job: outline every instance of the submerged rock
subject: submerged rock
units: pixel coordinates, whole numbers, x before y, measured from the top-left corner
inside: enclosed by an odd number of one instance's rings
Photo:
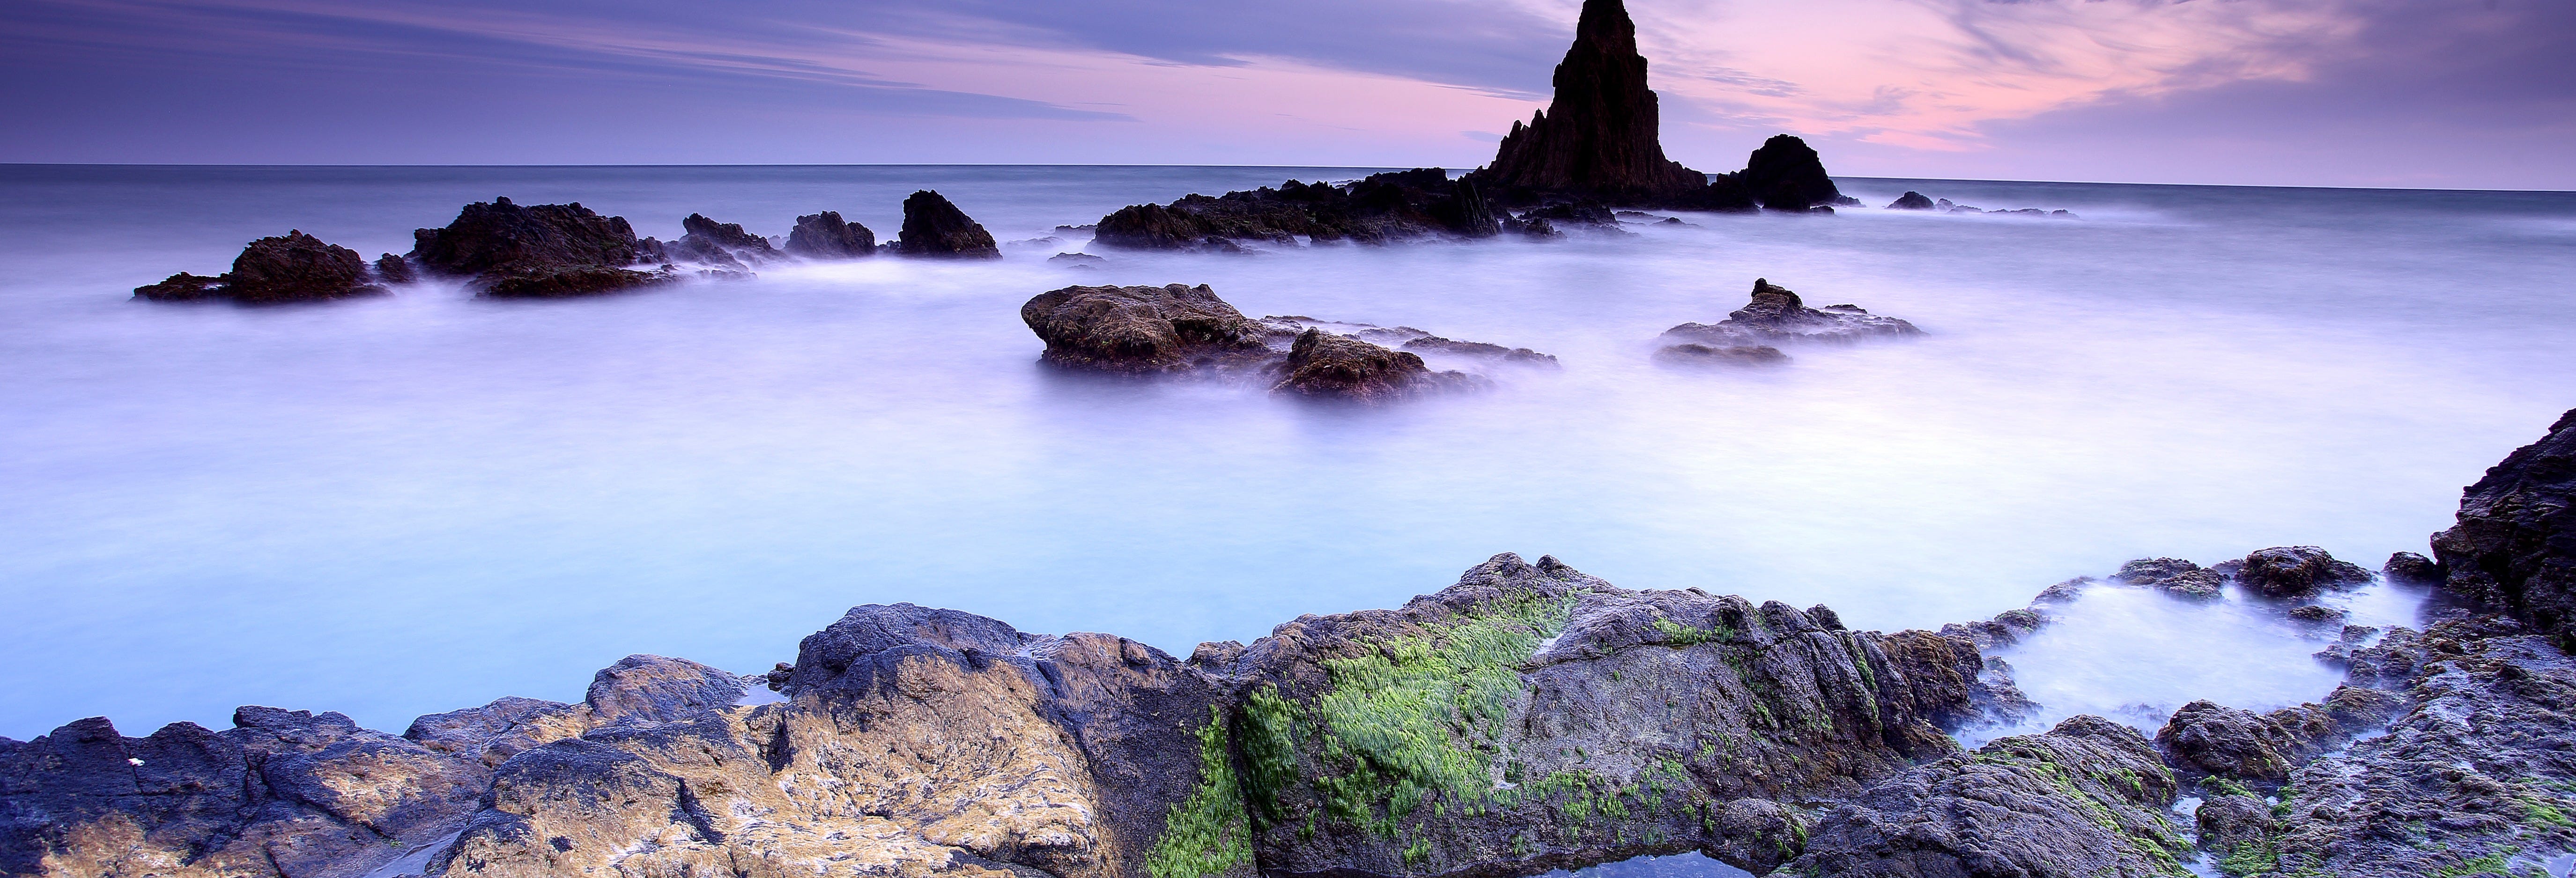
[[[135,298],[153,301],[194,301],[223,296],[224,282],[222,277],[209,277],[183,272],[171,275],[163,281],[134,288]]]
[[[1757,278],[1748,304],[1717,324],[1685,323],[1667,330],[1664,337],[1719,347],[1771,344],[1786,342],[1849,342],[1871,337],[1916,335],[1922,332],[1907,321],[1869,314],[1856,306],[1838,305],[1823,309],[1807,308],[1794,292]]]
[[[847,222],[836,211],[825,211],[817,214],[799,216],[786,244],[786,252],[794,255],[818,259],[842,259],[866,257],[874,254],[877,247],[875,234],[862,224]]]
[[[1896,200],[1887,205],[1886,209],[1899,210],[1931,210],[1936,209],[1936,204],[1930,199],[1917,192],[1909,190]]]
[[[2372,582],[2371,574],[2359,566],[2338,560],[2321,548],[2310,546],[2291,546],[2262,549],[2248,555],[2234,575],[2242,584],[2264,596],[2279,599],[2303,598],[2327,589],[2345,589]]]
[[[912,194],[904,202],[904,217],[900,238],[893,246],[896,253],[909,256],[965,258],[1000,258],[999,249],[992,235],[943,196],[932,190],[921,190]]]
[[[2513,452],[2464,491],[2455,526],[2433,536],[2432,547],[2449,592],[2502,609],[2556,640],[2562,648],[2576,649],[2576,409],[2561,416],[2542,439]]]
[[[1311,328],[1296,338],[1281,369],[1284,374],[1271,390],[1275,393],[1381,402],[1436,392],[1479,387],[1483,380],[1456,371],[1432,372],[1417,354],[1394,350],[1349,336],[1330,334]]]
[[[382,293],[386,289],[372,283],[365,261],[356,251],[327,243],[296,229],[286,235],[260,238],[248,244],[227,273],[213,279],[182,272],[155,284],[135,288],[135,298],[157,301],[184,301],[221,297],[245,304],[275,304],[324,300]]]
[[[1655,355],[1655,361],[1669,365],[1694,366],[1761,366],[1784,365],[1791,361],[1790,357],[1775,347],[1764,345],[1739,345],[1715,346],[1687,343],[1662,347]]]
[[[1528,348],[1512,348],[1497,344],[1455,340],[1426,334],[1402,342],[1398,347],[1411,351],[1427,351],[1461,356],[1485,358],[1521,364],[1554,366],[1559,364],[1555,356],[1538,352]]]
[[[670,281],[676,276],[666,271],[639,271],[627,267],[661,255],[636,236],[623,217],[603,217],[579,204],[524,206],[502,197],[464,206],[455,220],[442,229],[418,229],[408,262],[432,273],[469,277],[484,295],[496,297],[557,297],[587,295],[638,288]]]

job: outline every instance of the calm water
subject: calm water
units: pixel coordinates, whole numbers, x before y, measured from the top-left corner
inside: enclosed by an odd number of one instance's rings
[[[299,228],[374,255],[474,200],[579,201],[668,239],[692,210],[782,236],[796,214],[833,208],[891,238],[903,194],[935,187],[1011,242],[1132,203],[1363,170],[1215,168],[112,169],[0,166],[0,582],[9,608],[0,659],[0,735],[23,738],[99,713],[134,734],[182,718],[221,727],[237,703],[342,710],[375,727],[508,694],[578,699],[592,671],[632,651],[684,656],[747,672],[793,657],[796,642],[856,603],[910,601],[991,614],[1033,631],[1117,631],[1185,655],[1198,640],[1254,638],[1293,616],[1399,604],[1497,551],[1549,554],[1629,588],[1691,587],[1835,607],[1856,627],[1932,626],[2018,607],[2047,584],[2149,554],[2219,561],[2262,546],[2312,542],[2371,567],[2447,523],[2461,486],[2575,403],[2576,195],[1848,180],[1874,206],[1908,188],[1978,206],[2071,208],[2082,222],[1850,211],[1834,218],[1701,216],[1624,236],[1213,256],[1121,256],[1090,272],[1044,262],[1084,240],[1008,245],[1000,263],[857,262],[770,267],[758,279],[580,301],[496,304],[435,284],[372,300],[272,309],[130,303],[126,290],[179,270],[214,273],[250,238]],[[1561,371],[1499,373],[1495,392],[1365,412],[1292,404],[1240,386],[1106,383],[1051,375],[1016,310],[1031,294],[1073,283],[1208,283],[1245,311],[1398,324],[1558,354]],[[2303,658],[2320,644],[2239,602],[2200,610],[2113,592],[2011,658],[2053,715],[2107,711],[2144,724],[2192,696],[2263,706],[2321,696],[2336,676]],[[1794,353],[1793,366],[1765,372],[1675,373],[1647,361],[1658,331],[1737,308],[1754,277],[1918,322],[1922,341]],[[2359,602],[2364,619],[2405,619],[2412,596],[2380,589]]]

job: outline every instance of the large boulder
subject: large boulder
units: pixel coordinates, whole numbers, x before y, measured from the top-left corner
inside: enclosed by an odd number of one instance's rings
[[[1868,338],[1918,335],[1921,331],[1905,320],[1874,315],[1853,305],[1836,305],[1821,309],[1806,307],[1798,294],[1757,277],[1749,302],[1717,324],[1684,323],[1667,330],[1664,337],[1684,342],[1694,342],[1714,347],[1774,345],[1785,342],[1823,342],[1846,343]]]
[[[222,297],[246,304],[275,304],[323,300],[382,293],[386,288],[373,284],[364,258],[349,248],[333,245],[296,229],[286,235],[260,238],[249,243],[226,274],[211,278],[180,272],[163,281],[134,289],[135,298],[157,301],[183,301]]]
[[[1162,287],[1072,286],[1040,294],[1024,304],[1020,316],[1045,345],[1044,361],[1069,368],[1125,373],[1178,371],[1266,355],[1261,328],[1215,294],[1210,287],[1175,284]]]
[[[903,205],[904,218],[900,238],[895,246],[896,253],[909,256],[968,258],[1000,258],[1001,254],[992,235],[943,196],[932,190],[920,190],[907,197]]]
[[[862,224],[844,221],[841,215],[833,210],[816,214],[799,216],[786,245],[786,252],[794,255],[819,259],[844,259],[870,256],[876,252],[875,234]]]
[[[1482,381],[1457,371],[1433,372],[1416,353],[1391,349],[1350,336],[1325,333],[1311,327],[1297,337],[1281,367],[1283,375],[1271,390],[1275,393],[1356,400],[1366,402],[1384,402],[1442,390],[1470,388]]]
[[[1648,64],[1637,49],[1634,24],[1620,0],[1587,0],[1583,3],[1573,43],[1553,74],[1554,96],[1549,108],[1535,113],[1527,125],[1514,121],[1491,164],[1475,173],[1471,179],[1496,191],[1573,195],[1627,204],[1661,204],[1693,196],[1708,186],[1707,176],[1668,159],[1661,148],[1657,97],[1648,85]]]
[[[661,255],[637,237],[624,217],[603,217],[578,203],[526,206],[501,197],[464,206],[455,220],[441,229],[418,229],[407,262],[433,273],[471,278],[485,295],[497,297],[554,297],[588,295],[642,287],[670,280],[668,272],[638,271],[627,267]]]
[[[2305,598],[2324,590],[2348,589],[2373,581],[2370,572],[2356,565],[2336,559],[2323,549],[2312,546],[2288,546],[2257,550],[2243,559],[2235,574],[2240,583],[2264,596],[2279,599]]]
[[[1747,167],[1738,174],[1741,184],[1764,209],[1799,212],[1833,204],[1843,197],[1826,172],[1816,151],[1795,135],[1781,134],[1769,138],[1749,156]]]
[[[701,214],[694,213],[683,219],[684,237],[669,245],[669,256],[729,268],[737,268],[775,260],[779,255],[766,238],[748,232],[738,223],[719,223]]]
[[[2464,491],[2455,526],[2433,536],[2432,547],[2447,589],[2462,596],[2497,607],[2555,639],[2563,648],[2576,649],[2576,409],[2559,417],[2545,437],[2512,453]]]

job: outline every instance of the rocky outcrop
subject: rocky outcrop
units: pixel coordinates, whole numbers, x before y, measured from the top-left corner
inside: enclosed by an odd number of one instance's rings
[[[1909,190],[1897,199],[1889,204],[1885,209],[1900,210],[1931,210],[1936,209],[1936,204],[1930,199],[1917,192]]]
[[[2323,549],[2312,546],[2289,546],[2257,550],[2241,561],[2234,574],[2241,584],[2263,596],[2278,599],[2304,598],[2326,590],[2347,589],[2372,582],[2372,576],[2367,570],[2335,558]]]
[[[2040,735],[2001,738],[1972,753],[1954,755],[1911,770],[1824,814],[1800,855],[1781,874],[1835,876],[1839,878],[2140,878],[2184,874],[2178,859],[2191,851],[2183,833],[2164,816],[2178,794],[2176,784],[2145,739],[2129,727],[2091,716],[2077,716]]]
[[[799,216],[786,244],[786,252],[802,257],[818,259],[847,259],[874,255],[877,246],[874,233],[862,224],[847,222],[835,211],[825,211],[817,214]]]
[[[899,240],[894,245],[895,253],[908,256],[955,258],[1001,258],[999,248],[991,234],[938,192],[922,189],[907,197],[903,206],[904,217]]]
[[[667,254],[673,258],[731,269],[739,269],[774,260],[780,255],[766,238],[749,233],[739,224],[717,222],[701,214],[694,213],[683,219],[684,237],[668,246]]]
[[[1282,376],[1272,389],[1274,393],[1375,402],[1385,402],[1438,392],[1482,387],[1482,380],[1458,371],[1433,372],[1415,353],[1393,350],[1352,336],[1329,334],[1311,327],[1295,338],[1281,367]]]
[[[1265,358],[1268,351],[1261,328],[1217,296],[1210,287],[1174,284],[1163,287],[1072,286],[1040,294],[1024,304],[1020,316],[1045,345],[1044,361],[1062,367],[1120,373],[1167,372],[1240,363],[1248,358]]]
[[[2557,641],[2562,648],[2576,649],[2576,409],[2560,417],[2541,440],[2513,452],[2464,491],[2455,526],[2433,536],[2432,548],[2449,592],[2501,609]]]
[[[1721,348],[1800,342],[1846,343],[1868,338],[1916,335],[1922,332],[1907,321],[1870,314],[1854,305],[1836,305],[1821,309],[1806,307],[1796,293],[1757,278],[1749,303],[1716,324],[1684,323],[1665,331],[1664,338]]]
[[[1842,199],[1841,193],[1826,172],[1816,151],[1795,135],[1779,134],[1768,139],[1749,156],[1746,168],[1736,175],[1740,185],[1763,209],[1796,212],[1828,207]]]
[[[1691,343],[1661,347],[1654,356],[1658,363],[1681,366],[1726,366],[1735,367],[1784,365],[1791,361],[1790,357],[1775,347],[1759,345],[1739,345],[1713,346]]]
[[[1275,188],[1230,192],[1218,197],[1193,194],[1166,205],[1132,205],[1102,218],[1095,231],[1095,240],[1104,247],[1146,250],[1231,250],[1248,241],[1292,246],[1299,241],[1379,244],[1422,238],[1482,238],[1501,231],[1499,216],[1472,181],[1451,181],[1441,168],[1375,174],[1344,186],[1290,180]]]
[[[417,280],[417,275],[410,264],[401,256],[391,253],[383,253],[374,263],[377,278],[384,283],[411,283]]]
[[[327,243],[296,229],[286,235],[267,237],[250,242],[234,262],[231,271],[214,279],[182,272],[157,283],[135,288],[135,298],[156,301],[185,301],[224,297],[243,304],[275,304],[325,300],[382,293],[384,288],[372,283],[365,260],[356,251]]]
[[[432,273],[466,277],[487,296],[503,298],[580,296],[638,288],[666,282],[675,277],[667,271],[640,271],[628,267],[662,256],[636,237],[630,224],[622,217],[603,217],[579,204],[524,206],[503,197],[464,206],[455,220],[442,229],[418,229],[408,262]]]
[[[2385,578],[2392,581],[2418,585],[2438,585],[2444,581],[2444,572],[2439,564],[2420,554],[2402,551],[2393,553],[2384,564],[2381,572]]]
[[[1312,317],[1271,315],[1257,321],[1275,348],[1289,346],[1308,329],[1320,329],[1329,334],[1345,335],[1376,344],[1414,352],[1527,366],[1550,367],[1559,365],[1556,357],[1527,348],[1514,348],[1492,343],[1449,339],[1409,326],[1388,327],[1358,322],[1321,320]]]
[[[2125,564],[2111,578],[2119,583],[2149,587],[2169,594],[2194,600],[2214,600],[2221,597],[2225,577],[2216,571],[2204,568],[2188,560],[2172,558],[2136,559]]]
[[[1473,175],[1474,180],[1497,191],[1575,196],[1624,204],[1665,204],[1689,198],[1708,188],[1707,176],[1668,159],[1661,148],[1657,97],[1648,84],[1648,62],[1638,53],[1634,25],[1620,0],[1585,0],[1573,42],[1553,76],[1554,98],[1526,124],[1515,122],[1502,141],[1493,162]]]

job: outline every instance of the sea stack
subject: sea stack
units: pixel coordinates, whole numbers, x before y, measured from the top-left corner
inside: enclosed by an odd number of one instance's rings
[[[1526,124],[1516,122],[1503,140],[1493,163],[1469,177],[1490,195],[1510,199],[1517,193],[1548,193],[1581,196],[1617,204],[1659,204],[1691,198],[1708,186],[1707,176],[1666,158],[1660,145],[1657,97],[1648,87],[1648,64],[1636,49],[1635,26],[1620,0],[1585,0],[1572,46],[1554,72],[1552,104]]]

